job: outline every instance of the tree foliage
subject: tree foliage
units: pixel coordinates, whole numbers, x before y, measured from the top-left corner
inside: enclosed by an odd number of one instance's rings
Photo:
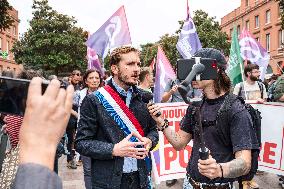
[[[164,34],[166,35],[161,36],[159,41],[158,41],[155,43],[148,43],[144,45],[141,45],[142,50],[141,55],[141,59],[144,67],[145,66],[149,66],[154,58],[156,58],[158,45],[159,46],[161,46],[167,57],[170,62],[173,66],[173,68],[176,64],[177,59],[180,58],[179,52],[177,51],[176,46],[176,45],[178,38],[177,34],[171,34],[173,35],[168,34]]]
[[[207,13],[202,10],[197,10],[194,15],[193,20],[197,29],[198,34],[203,48],[213,48],[217,49],[221,51],[226,55],[229,55],[230,45],[228,41],[228,37],[226,33],[221,31],[220,25],[216,20],[215,22],[215,17],[209,17],[208,13]]]
[[[284,8],[284,0],[276,0],[274,1],[279,2],[280,9],[281,13],[280,11],[281,19],[281,29],[284,29],[284,10],[283,12]]]
[[[142,51],[141,50],[141,55],[142,65],[145,66],[149,66],[153,60],[153,59],[157,54],[157,45],[154,43],[149,43],[141,45]]]
[[[225,55],[229,55],[230,43],[227,41],[228,37],[226,33],[222,32],[219,24],[214,17],[210,17],[207,13],[201,10],[197,10],[194,15],[193,20],[197,29],[198,35],[201,42],[203,48],[215,48],[221,50]],[[144,66],[149,66],[157,53],[157,46],[160,45],[163,49],[167,57],[171,63],[174,68],[176,64],[178,58],[182,58],[177,50],[176,46],[178,39],[179,34],[183,26],[184,21],[179,21],[180,26],[176,32],[172,35],[166,34],[160,37],[160,40],[154,43],[148,43],[144,45],[141,45],[142,51],[141,58]]]
[[[13,24],[14,20],[9,14],[9,10],[12,10],[12,8],[7,0],[1,0],[0,3],[0,31],[7,29],[9,29],[9,27]]]
[[[48,4],[48,0],[34,0],[32,8],[33,8],[33,17],[30,23],[30,28],[20,39],[14,46],[13,50],[16,62],[21,63],[35,69],[40,69],[58,74],[60,72],[65,72],[70,71],[73,69],[85,69],[87,64],[86,61],[86,47],[84,43],[87,39],[87,33],[82,30],[84,29],[74,26],[77,22],[74,18],[59,13],[51,8]]]

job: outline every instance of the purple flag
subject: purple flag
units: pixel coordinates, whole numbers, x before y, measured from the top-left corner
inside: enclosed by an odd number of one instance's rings
[[[270,56],[266,50],[266,49],[263,48],[259,42],[255,40],[252,36],[247,30],[243,29],[243,30],[239,37],[239,40],[241,55],[244,60],[248,60],[252,63],[257,64],[260,68],[261,73],[260,78],[262,80],[263,80],[266,73],[266,70],[269,63],[270,57]]]
[[[87,55],[88,65],[88,69],[95,69],[100,72],[102,77],[104,76],[104,70],[102,69],[100,61],[97,54],[96,54],[95,50],[92,49],[88,47],[87,50]]]
[[[131,44],[131,39],[127,21],[124,6],[121,6],[100,28],[87,40],[86,45],[96,51],[96,53],[104,59],[107,55],[109,50],[111,49],[119,46]]]
[[[154,102],[158,103],[162,101],[161,100],[162,95],[164,92],[167,82],[171,79],[177,78],[176,77],[175,73],[171,65],[161,47],[158,46],[157,58],[156,65],[155,85],[154,90]]]
[[[188,1],[187,3],[187,18],[185,21],[179,37],[179,39],[176,46],[177,48],[177,49],[184,59],[185,58],[191,58],[195,52],[202,48],[197,32],[193,21],[190,15],[189,10]]]

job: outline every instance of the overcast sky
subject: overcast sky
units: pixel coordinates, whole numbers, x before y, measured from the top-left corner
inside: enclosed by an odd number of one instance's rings
[[[158,40],[160,36],[166,33],[173,33],[179,28],[178,21],[180,20],[184,20],[186,16],[186,0],[49,0],[49,5],[54,9],[61,13],[66,14],[70,16],[74,16],[77,21],[79,26],[92,33],[96,31],[121,5],[125,5],[125,9],[130,31],[132,42],[135,45],[143,44],[149,42],[154,42]],[[189,6],[191,14],[196,10],[201,9],[209,13],[210,16],[215,16],[219,22],[223,16],[240,6],[240,0],[189,0]],[[19,11],[19,18],[21,21],[19,25],[19,30],[20,34],[25,32],[29,26],[28,21],[32,19],[32,10],[31,8],[33,0],[8,0],[11,5],[17,10]]]

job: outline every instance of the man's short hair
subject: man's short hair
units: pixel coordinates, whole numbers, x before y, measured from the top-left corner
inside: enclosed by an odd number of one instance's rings
[[[248,72],[250,72],[255,69],[259,70],[259,66],[255,64],[250,63],[252,64],[247,64],[244,69],[244,73],[247,78],[248,76]]]
[[[140,56],[140,51],[137,49],[133,47],[129,46],[121,46],[123,47],[119,47],[113,50],[110,55],[110,66],[115,65],[117,65],[121,60],[121,56],[122,54],[126,54],[130,52],[137,52]]]
[[[147,74],[152,74],[152,72],[151,68],[147,67],[142,67],[141,70],[139,77],[139,81],[142,82],[145,80]]]
[[[77,74],[78,73],[80,73],[81,76],[81,71],[79,70],[73,70],[71,74],[71,76],[73,76]]]

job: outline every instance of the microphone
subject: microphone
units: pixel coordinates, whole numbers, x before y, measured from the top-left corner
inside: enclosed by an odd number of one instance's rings
[[[194,64],[191,71],[183,82],[182,81],[178,87],[178,90],[182,97],[184,101],[188,104],[190,103],[187,98],[187,94],[190,89],[190,85],[195,76],[200,74],[205,70],[205,66],[204,65],[200,63],[200,59],[201,58],[197,57],[195,61],[197,62],[196,64]],[[197,58],[199,58],[199,63],[198,63],[198,59]]]
[[[153,101],[153,94],[149,92],[144,91],[142,94],[142,101],[147,104],[149,103],[154,104]],[[159,112],[154,116],[159,117],[161,114],[161,112]]]

